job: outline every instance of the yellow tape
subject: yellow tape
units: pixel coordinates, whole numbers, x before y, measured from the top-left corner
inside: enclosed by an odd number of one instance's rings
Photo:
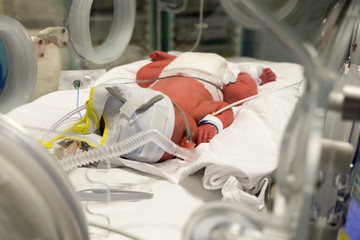
[[[339,240],[350,240],[344,232],[344,229],[340,229],[340,236]]]
[[[98,118],[95,113],[94,110],[92,102],[93,102],[94,90],[95,88],[93,87],[90,92],[89,100],[86,102],[87,106],[85,116],[80,120],[69,127],[62,132],[65,133],[72,129],[73,132],[79,132],[82,134],[87,134],[89,129],[91,125],[90,113],[93,115],[96,126],[99,127],[100,125]],[[87,142],[90,146],[94,147],[94,145],[80,138],[74,137],[68,137],[61,135],[63,134],[59,134],[48,142],[43,139],[38,140],[47,148],[51,148],[53,143],[58,140],[67,138],[70,139],[82,141]]]

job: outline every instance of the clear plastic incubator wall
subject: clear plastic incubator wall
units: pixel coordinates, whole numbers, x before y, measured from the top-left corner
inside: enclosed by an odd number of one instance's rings
[[[204,240],[223,239],[294,240],[313,239],[360,240],[360,157],[359,153],[360,127],[360,0],[81,0],[0,0],[0,239],[174,239]],[[210,82],[206,77],[221,68],[221,82],[230,71],[238,82],[242,73],[257,82],[256,94],[239,100],[225,109],[216,109],[194,126],[199,129],[205,123],[216,127],[217,132],[212,140],[192,143],[189,124],[185,123],[187,141],[178,143],[158,129],[170,121],[157,104],[166,100],[143,99],[137,93],[140,72],[152,71],[170,56],[171,62],[153,79],[144,80],[154,82],[149,88],[166,79],[181,77],[195,79],[204,86]],[[116,97],[118,117],[126,115],[131,123],[143,130],[108,147],[102,136],[114,134],[118,125],[101,128],[101,124],[107,124],[106,107]],[[134,152],[145,158],[156,153],[157,149],[172,155],[165,161],[148,162],[130,157]],[[160,75],[172,64],[185,58],[184,68],[196,69],[188,73],[177,72],[169,76]],[[150,108],[163,117],[147,121],[141,120],[148,108],[143,103],[152,101]],[[95,137],[89,132],[76,135],[75,130],[85,125],[104,131]],[[211,104],[226,102],[225,90],[228,82],[216,87],[224,96],[219,100],[212,99]],[[174,99],[170,99],[172,114],[179,112],[186,122],[186,116]],[[232,111],[232,123],[226,126],[219,120],[226,111]],[[270,69],[277,77],[264,84],[264,69]],[[175,90],[187,96],[200,95],[191,88]],[[212,68],[210,57],[215,55],[222,63]],[[118,90],[130,99],[124,101],[112,91]],[[96,115],[101,103],[105,114]],[[192,75],[201,68],[201,77]],[[196,56],[209,56],[196,61]]]

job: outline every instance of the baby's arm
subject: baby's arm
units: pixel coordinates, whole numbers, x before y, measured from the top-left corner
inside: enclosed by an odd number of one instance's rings
[[[198,122],[198,126],[197,145],[204,142],[209,142],[216,134],[221,132],[223,129],[227,127],[233,122],[234,118],[233,112],[231,108],[215,116],[215,115],[211,114],[227,106],[228,106],[228,104],[224,102],[218,101],[206,101],[207,102],[199,106],[199,107],[208,105],[211,102],[211,113],[207,115]]]

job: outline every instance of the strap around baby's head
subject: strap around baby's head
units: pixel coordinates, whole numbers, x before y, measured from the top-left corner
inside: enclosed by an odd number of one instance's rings
[[[143,103],[134,109],[134,111],[138,110],[142,110],[145,111],[152,106],[157,102],[163,99],[164,97],[164,96],[160,94],[153,97],[149,100],[147,102]],[[106,90],[114,97],[120,101],[124,104],[128,101],[128,100],[119,94],[114,88],[110,87],[106,87]],[[135,106],[134,104],[133,106]]]

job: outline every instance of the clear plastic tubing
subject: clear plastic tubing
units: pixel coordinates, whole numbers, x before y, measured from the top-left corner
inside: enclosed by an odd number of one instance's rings
[[[156,129],[151,129],[138,133],[127,139],[116,144],[102,147],[97,149],[93,149],[86,152],[80,152],[75,155],[69,156],[59,160],[59,163],[65,171],[67,171],[83,165],[117,157],[128,153],[150,142],[154,143],[160,147],[166,152],[173,155],[183,159],[188,162],[193,162],[196,157],[196,149],[191,149],[183,148],[177,145]]]
[[[113,20],[106,40],[100,45],[94,47],[91,40],[90,27],[90,16],[93,0],[72,0],[68,2],[70,5],[68,8],[67,16],[63,25],[69,30],[71,45],[76,54],[82,59],[88,60],[96,64],[105,64],[113,61],[119,58],[125,50],[131,39],[135,23],[136,11],[136,0],[114,0],[114,9]]]
[[[84,105],[79,107],[70,112],[57,121],[57,122],[46,131],[42,137],[43,140],[47,140],[45,139],[48,134],[52,132],[55,132],[59,126],[73,115],[81,111],[82,110],[86,109],[87,105],[86,104]]]

